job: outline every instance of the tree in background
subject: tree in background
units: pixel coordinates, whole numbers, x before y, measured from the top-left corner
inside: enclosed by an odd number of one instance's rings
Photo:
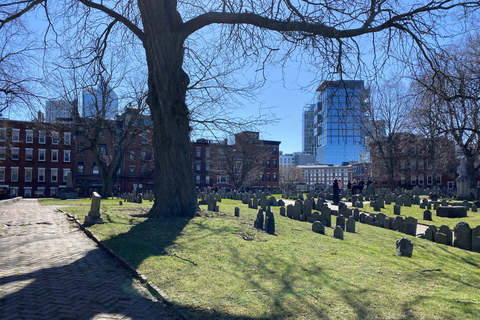
[[[286,165],[280,166],[280,176],[281,188],[284,189],[295,190],[295,184],[304,182],[304,178],[302,172],[296,165],[290,164],[291,165]]]
[[[458,20],[472,16],[473,20],[480,5],[477,1],[434,0],[404,5],[397,1],[375,0],[353,2],[344,0],[315,2],[267,1],[248,2],[223,0],[206,2],[202,1],[151,0],[98,2],[86,0],[64,2],[60,5],[42,0],[5,2],[0,13],[0,29],[31,12],[38,14],[43,10],[49,16],[46,41],[53,35],[56,43],[76,49],[76,56],[89,57],[90,61],[102,60],[111,47],[136,50],[133,55],[145,58],[148,71],[148,93],[147,102],[153,119],[153,141],[155,153],[155,202],[150,211],[151,217],[194,216],[196,209],[195,184],[190,154],[191,109],[187,107],[187,93],[193,84],[209,98],[210,88],[221,88],[221,92],[229,91],[228,83],[219,78],[212,78],[210,73],[187,74],[188,66],[195,65],[204,70],[215,67],[224,68],[224,74],[231,75],[231,70],[243,70],[244,65],[259,70],[250,82],[236,81],[234,86],[248,86],[264,77],[265,66],[272,63],[280,67],[302,52],[305,58],[322,77],[336,73],[341,77],[361,74],[366,65],[362,61],[362,51],[366,47],[359,42],[368,39],[374,52],[373,66],[383,66],[386,60],[392,56],[407,62],[417,55],[428,56],[438,36],[438,26],[444,32],[450,25],[457,32],[461,24]],[[68,28],[61,33],[56,30],[64,26]]]
[[[425,130],[432,137],[444,136],[454,140],[466,162],[467,171],[471,187],[475,188],[475,178],[480,172],[480,145],[479,140],[480,134],[480,38],[477,34],[473,37],[468,37],[463,41],[454,46],[450,46],[439,52],[429,64],[424,60],[420,62],[416,69],[413,88],[417,98],[415,105],[415,116],[419,130]]]

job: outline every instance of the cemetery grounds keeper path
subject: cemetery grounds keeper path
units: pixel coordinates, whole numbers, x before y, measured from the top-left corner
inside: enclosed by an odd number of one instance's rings
[[[182,319],[166,305],[152,297],[147,290],[136,281],[127,270],[117,264],[80,230],[67,220],[65,215],[52,206],[41,206],[36,199],[24,199],[0,205],[0,319]]]

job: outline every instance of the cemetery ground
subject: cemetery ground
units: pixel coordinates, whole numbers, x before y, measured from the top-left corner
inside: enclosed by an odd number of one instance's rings
[[[420,239],[394,231],[357,223],[355,233],[345,233],[345,240],[333,239],[333,229],[327,227],[325,236],[312,232],[312,224],[291,219],[279,215],[279,207],[272,207],[275,217],[275,236],[253,228],[257,210],[249,209],[239,201],[222,199],[218,213],[206,211],[206,206],[201,206],[202,214],[192,219],[152,219],[145,216],[149,203],[119,205],[118,200],[102,200],[101,216],[106,223],[87,227],[106,245],[144,274],[165,293],[193,319],[480,319],[480,254]],[[446,223],[452,228],[460,221],[466,221],[473,227],[480,224],[480,213],[468,212],[469,218],[441,220],[433,214],[433,221],[423,221],[423,210],[416,205],[411,208],[402,207],[402,216],[415,216],[414,209],[418,211],[418,222],[439,226]],[[74,205],[63,209],[82,221],[89,210],[90,200],[67,201],[43,200],[44,204]],[[407,236],[415,244],[412,258],[395,256],[395,241]],[[234,217],[234,207],[240,207],[240,217]],[[381,211],[388,215],[394,215],[387,206]],[[374,212],[367,204],[363,210]]]

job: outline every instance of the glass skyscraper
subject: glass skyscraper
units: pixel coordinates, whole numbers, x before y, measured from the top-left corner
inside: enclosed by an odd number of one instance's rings
[[[316,155],[316,146],[317,148],[316,138],[314,134],[315,113],[316,105],[314,104],[309,104],[304,107],[302,117],[302,153],[310,155]]]
[[[318,94],[318,100],[315,112],[314,134],[316,138],[317,156],[317,160],[319,164],[326,164],[339,165],[351,161],[358,161],[358,154],[365,150],[364,143],[363,120],[365,103],[368,103],[368,93],[364,86],[363,80],[342,80],[340,81],[326,81],[321,84],[317,90]]]

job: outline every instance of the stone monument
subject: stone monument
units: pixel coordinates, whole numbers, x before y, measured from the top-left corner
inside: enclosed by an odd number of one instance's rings
[[[72,199],[76,199],[78,198],[78,194],[76,190],[73,187],[73,182],[72,175],[71,171],[68,171],[67,177],[67,181],[66,188],[62,190],[61,189],[60,196],[61,200]]]
[[[85,224],[95,224],[104,223],[104,222],[100,215],[100,211],[101,197],[97,192],[93,192],[92,197],[91,209],[90,209],[89,213],[85,217],[84,225]]]
[[[456,181],[457,181],[457,194],[456,199],[461,200],[471,200],[470,193],[470,180],[468,176],[467,175],[466,165],[466,161],[465,157],[462,157],[460,166],[458,170],[459,174],[459,176]]]

